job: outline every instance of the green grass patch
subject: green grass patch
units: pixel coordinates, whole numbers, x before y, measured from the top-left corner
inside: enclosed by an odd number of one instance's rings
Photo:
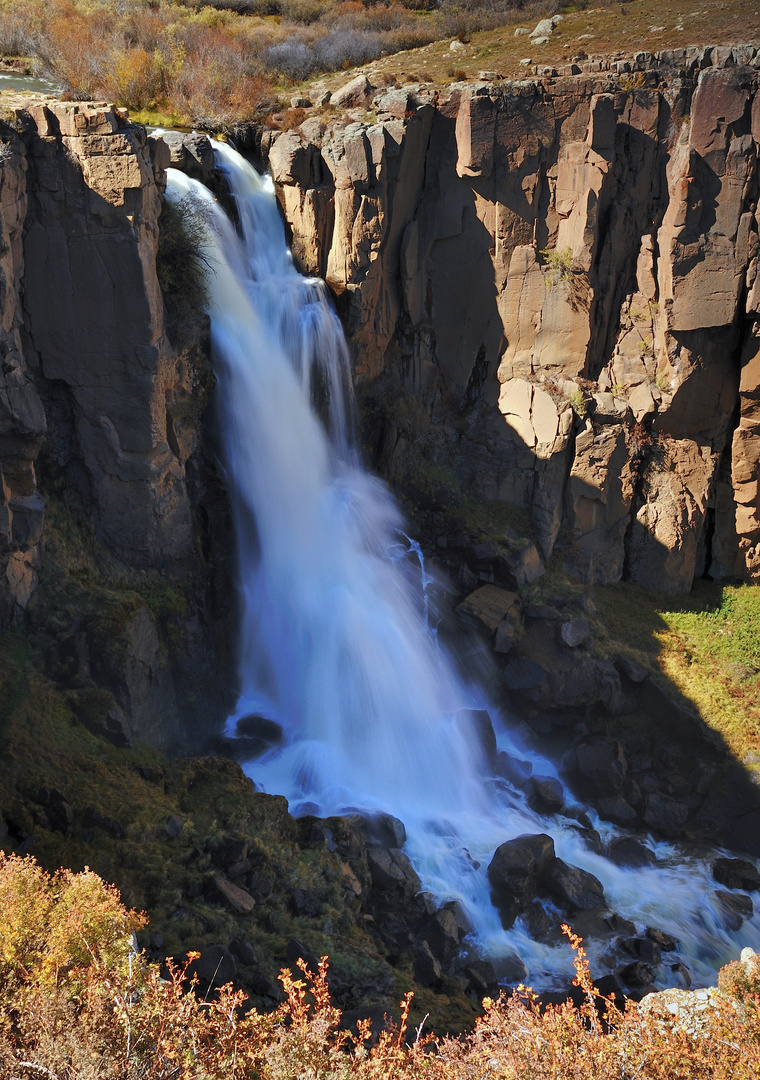
[[[188,131],[192,130],[192,125],[188,123],[188,118],[177,111],[165,111],[156,107],[137,109],[131,108],[129,114],[131,120],[135,123],[154,128],[166,128],[174,130],[183,130]]]
[[[623,650],[656,674],[663,675],[678,693],[696,708],[705,724],[722,736],[733,753],[740,758],[750,749],[760,750],[760,586],[726,586],[700,581],[686,598],[653,593],[629,583],[596,588],[593,597],[599,613],[595,628],[600,649],[609,654]]]

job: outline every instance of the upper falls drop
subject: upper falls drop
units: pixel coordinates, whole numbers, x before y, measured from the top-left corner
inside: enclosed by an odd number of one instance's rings
[[[264,790],[286,795],[294,813],[388,812],[405,822],[407,850],[424,885],[441,900],[458,899],[472,922],[476,946],[494,958],[518,952],[536,986],[549,984],[570,970],[569,951],[533,941],[521,918],[506,932],[490,899],[486,870],[497,845],[522,834],[550,834],[560,859],[594,874],[602,882],[610,909],[644,927],[651,924],[675,936],[694,976],[705,981],[744,944],[760,947],[760,917],[744,924],[740,938],[728,931],[710,897],[708,866],[665,844],[656,845],[658,865],[634,870],[613,865],[602,853],[616,828],[594,819],[595,829],[582,829],[570,814],[547,818],[530,809],[522,792],[492,776],[466,711],[486,705],[481,689],[467,684],[427,623],[423,583],[397,507],[385,486],[362,469],[351,433],[351,377],[344,337],[321,282],[298,274],[286,245],[271,180],[260,176],[227,144],[213,144],[231,191],[239,220],[238,232],[205,187],[170,169],[169,197],[197,199],[205,219],[212,342],[228,483],[235,524],[243,610],[239,641],[240,700],[228,728],[233,735],[237,719],[253,712],[279,722],[285,731],[285,745],[245,768]],[[505,725],[496,723],[500,750],[525,752]],[[557,775],[554,765],[541,759],[539,772]]]

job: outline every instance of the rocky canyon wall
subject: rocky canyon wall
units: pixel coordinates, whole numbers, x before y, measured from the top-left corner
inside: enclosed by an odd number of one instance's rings
[[[466,490],[529,509],[542,554],[549,557],[564,524],[569,532],[568,550],[582,577],[607,584],[625,577],[657,589],[688,591],[695,576],[756,580],[760,574],[759,466],[760,298],[757,203],[760,103],[757,49],[743,46],[588,60],[520,81],[455,84],[445,96],[420,87],[374,88],[361,76],[341,93],[341,109],[308,118],[297,131],[263,134],[258,150],[270,165],[301,266],[326,278],[344,311],[359,376],[410,395],[449,447]],[[379,438],[378,458],[392,477],[402,476],[408,442],[390,420]]]
[[[182,735],[179,682],[187,694],[197,678],[175,677],[150,604],[140,602],[141,593],[180,595],[203,590],[197,500],[192,491],[192,463],[200,438],[199,411],[193,416],[198,374],[188,350],[178,351],[169,340],[156,269],[159,218],[169,150],[112,107],[26,100],[11,107],[0,127],[0,472],[0,626],[10,626],[24,618],[40,581],[48,531],[45,527],[46,501],[37,484],[41,461],[64,509],[75,501],[101,553],[117,567],[98,595],[116,629],[110,635],[96,629],[105,616],[78,600],[91,617],[84,626],[57,594],[47,601],[59,623],[48,667],[61,668],[65,651],[76,701],[101,702],[90,722],[116,739],[138,737],[159,746],[173,745]],[[187,615],[188,642],[178,660],[198,672],[213,664],[201,626],[202,601],[196,596]],[[107,688],[108,697],[92,698],[96,688]],[[79,595],[88,587],[83,573]]]
[[[347,327],[360,385],[379,388],[387,407],[371,438],[376,465],[403,484],[414,452],[415,428],[425,427],[427,456],[451,467],[463,491],[528,509],[543,558],[562,540],[565,557],[588,582],[631,579],[655,588],[686,592],[697,575],[754,580],[760,575],[760,324],[757,151],[760,143],[760,65],[755,48],[745,46],[582,62],[522,80],[454,84],[445,95],[416,86],[372,88],[362,75],[294,131],[257,131],[247,141],[270,165],[299,263],[330,283]],[[123,648],[103,650],[99,624],[62,605],[53,657],[79,695],[104,686],[114,704],[96,723],[110,731],[167,745],[181,737],[180,716],[207,716],[209,696],[225,711],[218,682],[231,614],[214,582],[228,557],[223,487],[204,464],[198,355],[170,340],[156,268],[164,171],[170,161],[206,176],[214,164],[203,138],[151,138],[113,107],[29,100],[7,104],[0,134],[0,623],[5,628],[30,615],[45,553],[49,495],[37,485],[42,471],[63,507],[75,499],[99,546],[119,564],[133,597],[117,619]],[[183,608],[180,654],[169,658],[158,612],[166,597]]]

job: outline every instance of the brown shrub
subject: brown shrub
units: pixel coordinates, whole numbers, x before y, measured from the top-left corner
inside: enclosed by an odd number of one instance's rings
[[[87,17],[80,13],[74,4],[65,0],[52,0],[45,23],[43,35],[38,43],[37,54],[46,73],[55,80],[60,82],[73,98],[83,100],[98,96],[104,85],[113,33],[114,18],[108,11],[98,9]]]
[[[749,992],[742,1002],[720,994],[696,1026],[647,1014],[632,1006],[624,1012],[595,992],[581,940],[566,928],[575,956],[575,984],[583,991],[580,1009],[569,1003],[541,1009],[533,992],[522,987],[509,998],[484,999],[484,1012],[470,1036],[440,1039],[407,1030],[411,995],[403,998],[399,1024],[390,1022],[371,1045],[369,1022],[360,1022],[355,1036],[341,1028],[341,1013],[330,1000],[325,957],[314,975],[299,961],[300,977],[285,969],[280,977],[288,1000],[269,1016],[243,1009],[244,995],[229,986],[202,1000],[187,985],[188,967],[199,955],[190,951],[184,966],[169,963],[164,979],[156,966],[131,952],[131,933],[143,919],[122,907],[115,891],[90,872],[47,875],[32,860],[0,854],[0,1075],[75,1077],[79,1080],[288,1080],[486,1080],[744,1080],[756,1080],[760,1072],[760,1008],[757,995]]]

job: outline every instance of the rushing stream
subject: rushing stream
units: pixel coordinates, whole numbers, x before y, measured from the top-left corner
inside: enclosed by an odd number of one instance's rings
[[[520,758],[529,755],[476,685],[468,685],[429,625],[418,551],[405,535],[400,513],[386,487],[363,470],[351,434],[351,379],[345,340],[322,283],[297,273],[287,247],[271,180],[261,176],[225,143],[214,146],[237,207],[239,232],[204,186],[170,169],[169,197],[198,202],[208,226],[205,255],[209,264],[209,310],[228,478],[235,518],[243,607],[239,654],[241,697],[227,730],[234,735],[238,719],[253,713],[278,722],[285,732],[284,744],[245,767],[262,790],[287,796],[293,813],[328,815],[360,810],[387,812],[404,821],[406,849],[423,883],[440,900],[459,899],[472,921],[475,947],[495,962],[516,953],[527,964],[533,986],[566,985],[570,950],[534,942],[520,920],[506,932],[490,899],[486,870],[497,845],[520,834],[550,833],[559,857],[594,874],[602,882],[610,909],[644,927],[655,926],[679,939],[678,959],[688,966],[696,983],[711,983],[716,969],[747,945],[760,949],[760,915],[732,933],[724,928],[725,916],[710,899],[716,887],[707,862],[688,857],[672,845],[650,842],[658,864],[644,869],[622,868],[593,850],[573,818],[540,816],[529,808],[524,793],[491,776],[465,710],[489,708],[501,750]],[[621,833],[588,812],[604,843]],[[531,753],[535,773],[557,776],[555,766]]]

